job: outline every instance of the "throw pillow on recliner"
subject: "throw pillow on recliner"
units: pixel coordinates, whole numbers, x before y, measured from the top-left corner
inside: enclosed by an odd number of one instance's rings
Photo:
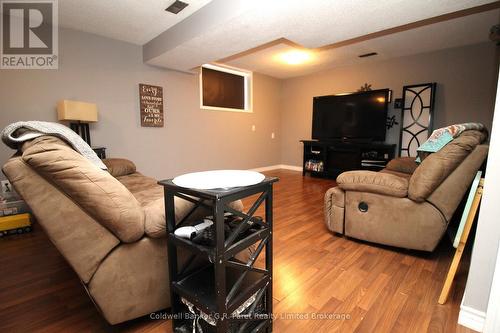
[[[413,172],[417,169],[418,165],[415,160],[415,157],[400,157],[392,160],[387,164],[386,169],[393,171],[409,174],[413,174]]]
[[[127,159],[119,158],[111,158],[107,159],[102,159],[103,163],[107,166],[108,170],[108,171],[112,176],[116,178],[117,177],[128,175],[136,172],[136,168],[135,164],[131,161]]]

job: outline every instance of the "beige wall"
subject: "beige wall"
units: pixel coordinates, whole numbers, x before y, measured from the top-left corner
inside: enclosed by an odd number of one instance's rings
[[[365,82],[372,84],[373,88],[392,88],[395,97],[400,97],[402,85],[435,81],[439,83],[436,101],[436,126],[465,121],[480,121],[490,126],[492,119],[494,88],[494,46],[489,43],[360,65],[344,67],[283,81],[254,73],[254,113],[250,114],[200,110],[199,104],[198,76],[160,69],[143,64],[141,47],[126,43],[72,30],[60,29],[60,70],[0,71],[0,127],[17,120],[56,120],[55,107],[57,101],[63,98],[98,103],[100,122],[91,125],[92,144],[107,146],[109,156],[123,156],[134,160],[142,172],[158,178],[164,178],[191,171],[220,168],[253,168],[278,164],[301,165],[302,152],[299,140],[311,137],[312,96],[357,90]],[[165,128],[140,128],[138,97],[138,83],[156,84],[164,87],[165,103]],[[0,144],[0,164],[4,163],[13,151]],[[398,128],[392,128],[387,135],[387,141],[397,143],[399,136]],[[255,132],[250,131],[253,124],[257,127]],[[276,139],[271,139],[271,132],[275,132]],[[395,114],[391,106],[390,114]]]
[[[371,84],[373,89],[389,88],[393,90],[393,97],[401,97],[402,87],[406,85],[430,82],[437,82],[435,126],[440,127],[448,124],[472,121],[482,122],[491,128],[495,92],[495,48],[492,42],[465,47],[365,64],[338,68],[302,77],[286,80],[283,84],[282,102],[281,142],[282,164],[301,166],[302,160],[302,147],[298,140],[311,138],[312,107],[312,98],[316,96],[355,91],[365,83]],[[387,141],[393,143],[399,142],[399,128],[395,127],[387,131]],[[391,105],[389,115],[396,114],[399,122],[400,111],[396,112]]]
[[[0,70],[0,129],[12,122],[20,120],[39,120],[56,121],[55,105],[59,99],[72,99],[98,103],[100,122],[91,125],[91,135],[94,145],[107,146],[109,157],[126,157],[134,161],[143,173],[159,178],[167,178],[186,172],[220,168],[240,168],[245,169],[280,164],[280,101],[281,81],[259,74],[254,74],[254,114],[200,110],[199,105],[198,76],[160,69],[142,64],[142,47],[72,30],[60,29],[60,70]],[[138,98],[138,83],[158,84],[164,88],[165,128],[144,128],[140,126]],[[0,166],[14,152],[1,143],[0,148]],[[251,131],[251,125],[256,125],[256,132]],[[271,140],[273,130],[277,139]]]

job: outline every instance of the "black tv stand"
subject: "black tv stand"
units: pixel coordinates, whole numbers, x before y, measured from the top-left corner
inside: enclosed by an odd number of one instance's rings
[[[344,143],[361,144],[368,144],[373,143],[375,142],[371,139],[361,138],[351,138],[345,137],[338,140],[334,140],[334,142],[340,143]],[[327,140],[326,142],[328,142]]]
[[[378,171],[384,168],[388,161],[394,158],[396,145],[377,142],[329,141],[305,140],[301,140],[304,146],[303,157],[303,175],[309,174],[315,176],[333,178],[337,177],[341,172],[352,170],[369,170]]]

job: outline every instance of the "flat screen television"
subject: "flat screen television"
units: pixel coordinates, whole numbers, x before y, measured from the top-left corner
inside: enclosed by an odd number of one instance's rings
[[[312,138],[317,140],[368,141],[385,141],[387,112],[390,95],[390,89],[383,89],[357,93],[314,97],[313,102]]]

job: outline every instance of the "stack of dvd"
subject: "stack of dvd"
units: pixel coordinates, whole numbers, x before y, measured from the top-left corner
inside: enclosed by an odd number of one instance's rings
[[[319,172],[323,172],[324,170],[324,165],[323,161],[317,160],[307,160],[305,164],[305,169],[309,171]]]
[[[0,193],[0,237],[5,235],[14,234],[18,234],[31,231],[32,229],[30,210],[25,201],[14,191],[4,192]]]

